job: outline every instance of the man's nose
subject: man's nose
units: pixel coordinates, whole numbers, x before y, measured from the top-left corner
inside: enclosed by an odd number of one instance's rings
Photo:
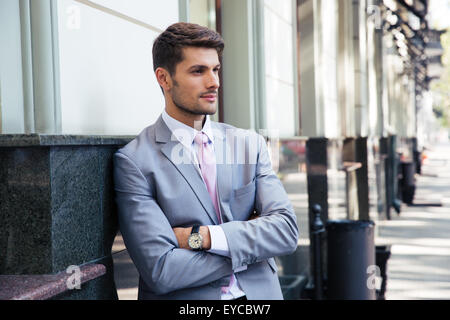
[[[217,72],[211,71],[210,73],[209,71],[206,82],[207,88],[218,88],[220,85],[219,76]]]

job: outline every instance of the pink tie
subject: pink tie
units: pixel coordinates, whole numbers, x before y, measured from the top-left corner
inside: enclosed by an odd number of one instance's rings
[[[212,201],[218,218],[219,224],[221,223],[220,211],[218,205],[216,189],[216,164],[215,155],[214,151],[212,147],[208,142],[208,137],[203,132],[199,132],[194,139],[195,143],[198,145],[198,149],[197,154],[201,172],[209,194]]]
[[[208,138],[205,133],[200,132],[195,136],[194,141],[198,146],[197,155],[200,167],[201,172],[206,185],[207,189],[215,208],[218,219],[220,225],[221,221],[220,213],[217,200],[216,185],[216,162],[215,155],[214,151],[212,147],[208,142]],[[235,281],[233,273],[230,278],[230,282],[229,286],[220,288],[223,293],[228,292]]]

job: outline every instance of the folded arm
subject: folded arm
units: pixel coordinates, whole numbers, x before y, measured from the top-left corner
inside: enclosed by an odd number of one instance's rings
[[[297,219],[294,210],[280,181],[273,171],[266,144],[262,136],[259,136],[259,148],[258,159],[256,169],[255,186],[256,190],[255,197],[255,209],[258,215],[258,219],[251,219],[248,221],[233,221],[222,224],[221,226],[225,233],[232,262],[232,269],[234,270],[243,266],[278,256],[289,254],[297,249],[298,235]]]
[[[219,255],[230,257],[232,261],[232,268],[234,272],[246,269],[247,265],[274,257],[289,254],[297,249],[298,231],[296,215],[281,183],[273,171],[265,142],[263,138],[259,135],[259,156],[256,169],[255,185],[256,189],[255,206],[257,216],[252,215],[248,221],[232,221],[216,226],[202,226],[204,239],[206,239],[204,249]],[[188,250],[187,241],[191,228],[176,228],[175,232],[179,244],[186,244]],[[220,241],[219,245],[215,244],[216,238]]]
[[[119,152],[114,155],[114,173],[116,197],[120,229],[126,246],[130,255],[138,270],[140,275],[147,284],[157,294],[162,294],[181,289],[203,285],[220,279],[232,273],[231,262],[229,258],[202,251],[198,252],[179,248],[177,238],[168,220],[154,198],[152,187],[132,161],[125,155]]]

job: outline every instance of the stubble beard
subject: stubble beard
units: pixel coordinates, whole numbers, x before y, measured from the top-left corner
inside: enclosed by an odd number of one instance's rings
[[[174,89],[172,95],[172,100],[175,106],[179,109],[185,113],[193,115],[214,115],[216,112],[216,103],[214,103],[214,109],[210,111],[205,110],[201,110],[203,109],[199,103],[195,103],[191,104],[189,102],[183,101],[183,100],[177,93],[175,88],[179,87],[178,86],[178,82],[174,81]]]
[[[185,113],[195,115],[211,115],[215,114],[216,110],[215,109],[210,111],[202,110],[198,103],[193,107],[188,107],[184,104],[178,101],[173,97],[172,97],[174,104],[177,108],[181,110]]]

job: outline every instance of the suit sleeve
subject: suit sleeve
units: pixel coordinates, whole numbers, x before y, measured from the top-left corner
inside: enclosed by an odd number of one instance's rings
[[[156,202],[152,186],[133,162],[125,155],[119,151],[114,156],[114,180],[120,230],[129,253],[141,276],[150,288],[157,294],[165,294],[175,290],[204,285],[232,274],[231,263],[229,258],[201,251],[197,252],[178,248],[177,240],[171,226],[164,213]]]
[[[255,176],[256,184],[255,208],[260,217],[256,219],[248,221],[233,221],[225,223],[221,225],[225,233],[227,239],[231,257],[233,270],[243,266],[271,258],[271,257],[289,254],[295,251],[297,247],[298,235],[297,219],[295,213],[282,184],[272,169],[271,163],[266,144],[263,137],[258,134],[258,142],[259,150]]]

